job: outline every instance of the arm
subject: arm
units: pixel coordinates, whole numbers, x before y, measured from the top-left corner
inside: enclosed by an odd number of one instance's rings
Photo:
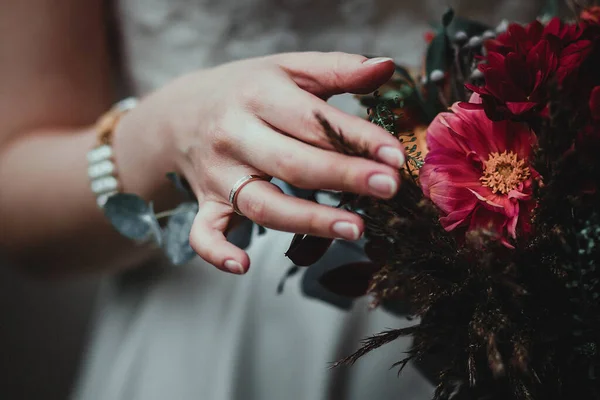
[[[0,252],[19,265],[44,275],[73,271],[94,270],[108,265],[115,268],[125,268],[150,255],[149,250],[135,247],[115,233],[101,213],[89,188],[86,153],[94,145],[95,133],[91,126],[99,116],[109,108],[113,102],[102,0],[80,1],[23,0],[4,3],[0,10],[0,26],[6,28],[0,38],[0,75],[3,79],[0,92]],[[156,197],[158,189],[152,182],[163,182],[165,176],[150,175],[143,181],[128,175],[126,171],[141,170],[134,152],[121,148],[128,156],[127,168],[123,168],[121,178],[126,188],[144,196]]]
[[[114,131],[113,145],[118,173],[124,190],[155,202],[157,211],[174,202],[173,191],[164,174],[172,170],[186,177],[198,199],[200,209],[190,233],[190,245],[204,260],[225,271],[241,274],[248,270],[250,260],[245,252],[226,241],[225,235],[234,213],[227,196],[237,180],[248,174],[271,175],[300,188],[337,190],[386,197],[394,196],[399,184],[398,168],[405,162],[401,143],[386,131],[358,117],[346,115],[323,100],[341,92],[367,93],[387,81],[395,68],[390,59],[370,59],[357,55],[338,53],[290,53],[233,62],[215,68],[190,72],[143,98],[138,107],[123,118]],[[2,8],[0,23],[11,35],[0,36],[0,55],[11,55],[0,63],[0,76],[9,78],[0,93],[0,250],[22,266],[46,274],[127,268],[152,255],[150,249],[134,247],[115,233],[97,208],[87,178],[86,152],[93,146],[95,135],[89,125],[110,106],[111,97],[101,0],[65,0],[58,3],[47,0],[23,0]],[[239,209],[247,217],[265,227],[283,231],[354,240],[363,230],[363,222],[357,214],[285,196],[267,182],[252,182],[236,198]],[[372,161],[336,153],[314,113],[322,115],[349,140],[370,152]]]

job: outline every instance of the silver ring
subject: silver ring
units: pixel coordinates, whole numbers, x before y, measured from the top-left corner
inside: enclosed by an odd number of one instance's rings
[[[239,215],[243,215],[237,206],[237,198],[239,193],[244,186],[251,182],[258,180],[269,181],[264,176],[256,175],[246,175],[238,180],[234,185],[231,190],[229,194],[229,201],[232,206],[234,211]]]

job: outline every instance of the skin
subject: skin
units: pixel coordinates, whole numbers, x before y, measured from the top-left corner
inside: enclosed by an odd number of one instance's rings
[[[381,128],[331,107],[325,100],[332,95],[345,92],[368,93],[384,83],[394,73],[392,60],[380,59],[368,62],[363,56],[340,53],[289,53],[229,63],[215,68],[190,72],[142,98],[139,106],[124,117],[115,130],[113,142],[119,177],[125,190],[155,202],[158,210],[175,205],[179,200],[164,174],[174,170],[188,179],[198,199],[200,208],[189,238],[193,248],[206,261],[225,271],[242,274],[250,267],[248,254],[226,241],[224,234],[235,215],[227,199],[231,188],[239,178],[250,173],[276,177],[302,188],[341,190],[389,198],[399,186],[398,169],[403,161],[402,145]],[[109,58],[102,16],[102,0],[79,1],[23,0],[0,7],[0,24],[9,34],[0,35],[0,76],[9,77],[0,89],[0,249],[19,266],[48,276],[75,272],[119,270],[135,266],[158,254],[155,250],[134,245],[114,232],[97,207],[89,186],[85,154],[97,140],[93,122],[112,105]],[[268,181],[254,181],[240,191],[237,205],[245,216],[270,229],[355,240],[363,232],[363,224],[359,216],[284,195]],[[349,140],[368,148],[377,161],[358,159],[335,153],[326,141],[314,113],[320,113]]]

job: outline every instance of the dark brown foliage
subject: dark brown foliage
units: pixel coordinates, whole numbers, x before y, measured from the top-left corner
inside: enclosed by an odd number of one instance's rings
[[[600,169],[597,158],[584,154],[591,148],[577,143],[582,128],[575,115],[556,95],[550,122],[538,126],[539,149],[534,164],[544,177],[544,185],[537,190],[541,202],[534,214],[534,231],[529,239],[518,242],[515,250],[505,249],[485,232],[472,233],[461,241],[441,228],[436,208],[425,198],[409,171],[404,171],[404,181],[398,194],[391,201],[347,195],[344,204],[362,215],[366,223],[367,255],[380,267],[367,285],[376,305],[385,300],[401,300],[410,304],[412,315],[421,319],[412,328],[385,332],[366,340],[359,351],[337,364],[352,364],[368,352],[402,336],[413,335],[415,342],[407,357],[396,364],[401,368],[409,361],[434,356],[446,361],[434,399],[547,400],[600,399],[600,381],[596,380],[600,359],[600,331],[599,276],[596,264],[599,256],[600,220],[596,215],[600,202],[597,191],[582,193],[581,187],[593,187],[600,182]],[[348,154],[361,154],[341,137],[333,142]],[[325,125],[330,137],[332,127]]]

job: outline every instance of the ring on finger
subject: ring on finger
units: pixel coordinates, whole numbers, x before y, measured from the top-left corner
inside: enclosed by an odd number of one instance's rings
[[[242,216],[243,215],[239,209],[237,205],[237,199],[240,192],[243,187],[252,182],[257,180],[270,181],[267,177],[259,175],[246,175],[239,179],[233,186],[229,194],[229,201],[231,204],[235,213]]]

